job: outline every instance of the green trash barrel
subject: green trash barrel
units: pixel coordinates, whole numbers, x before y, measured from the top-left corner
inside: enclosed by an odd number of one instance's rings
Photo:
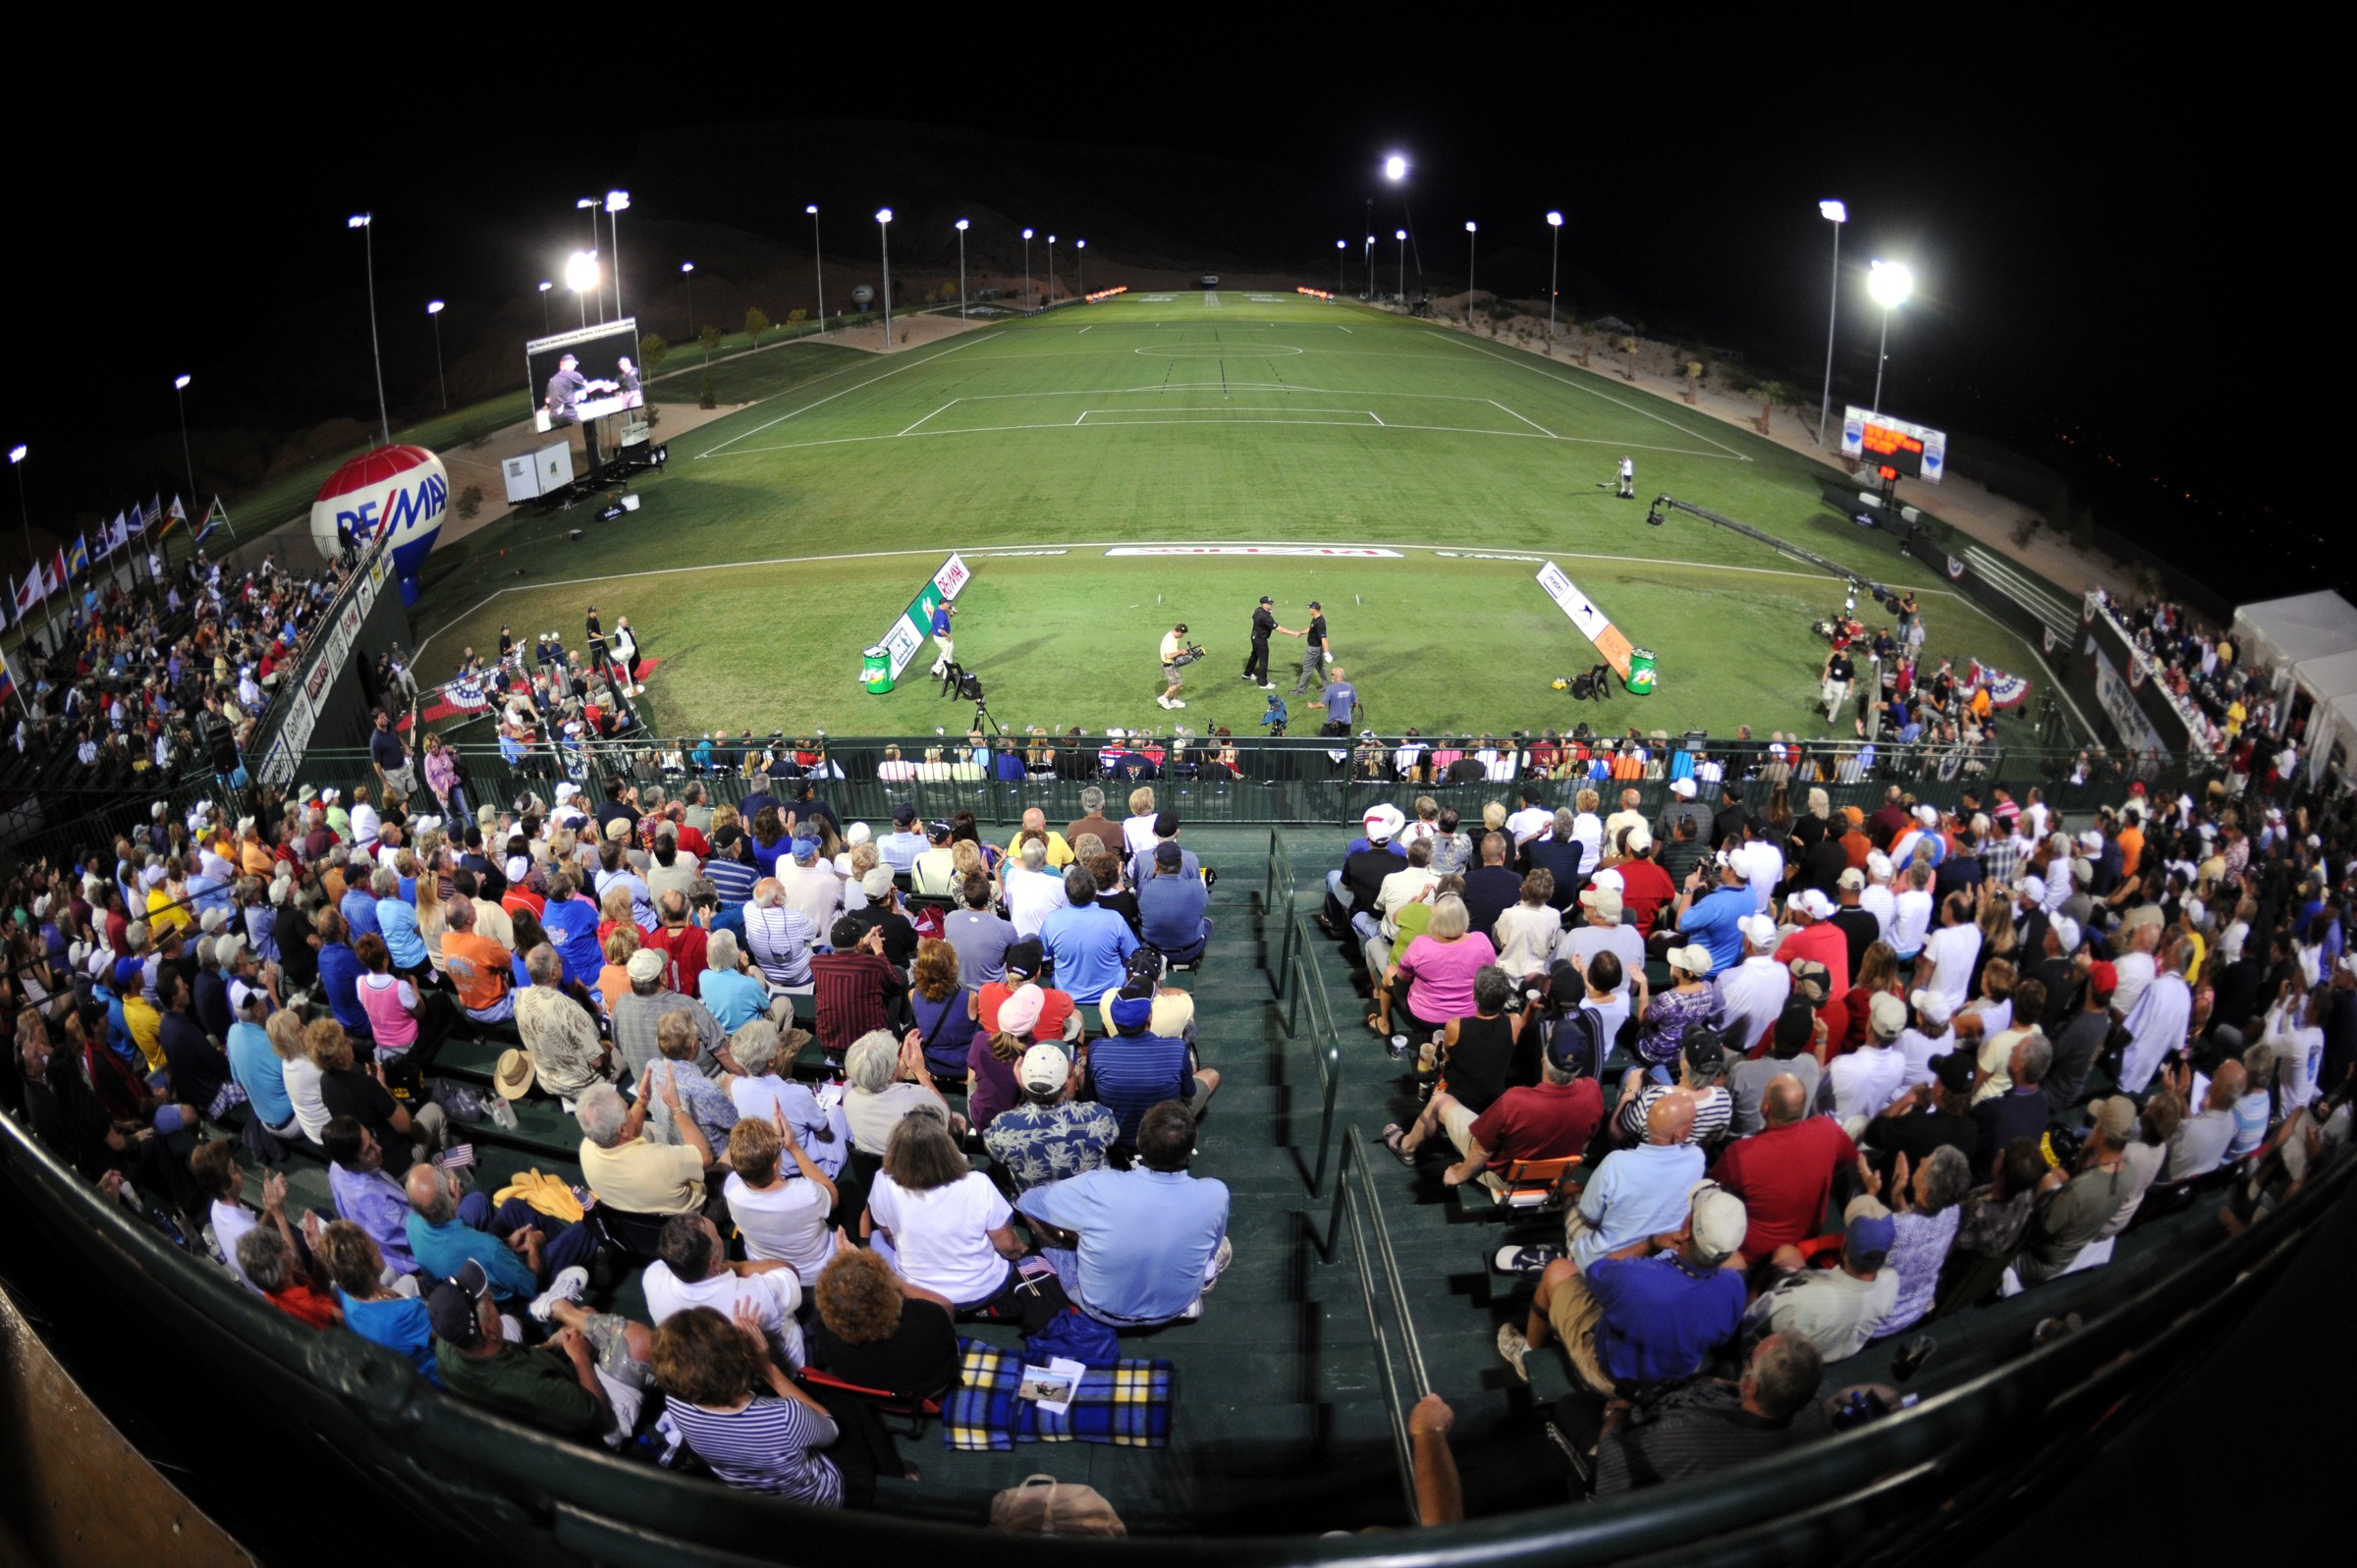
[[[866,690],[872,694],[887,694],[895,688],[889,650],[883,644],[864,649],[862,678]]]
[[[1650,695],[1655,691],[1657,679],[1656,660],[1653,651],[1633,646],[1630,651],[1629,671],[1624,685],[1630,694],[1640,696]]]

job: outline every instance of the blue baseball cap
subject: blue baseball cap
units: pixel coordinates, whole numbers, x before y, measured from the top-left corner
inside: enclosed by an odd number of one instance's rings
[[[1115,1029],[1124,1034],[1141,1032],[1151,1021],[1153,1005],[1151,1000],[1127,997],[1117,997],[1110,1004],[1110,1014]]]
[[[1894,1221],[1889,1213],[1879,1215],[1862,1215],[1850,1220],[1845,1228],[1843,1252],[1852,1265],[1863,1266],[1871,1263],[1878,1267],[1892,1249],[1895,1239]]]

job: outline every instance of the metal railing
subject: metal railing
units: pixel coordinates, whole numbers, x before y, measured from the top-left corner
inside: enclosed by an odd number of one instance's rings
[[[1353,1258],[1410,1519],[1418,1518],[1412,1442],[1407,1426],[1408,1411],[1432,1389],[1379,1194],[1373,1185],[1363,1134],[1355,1122],[1345,1130],[1334,1196],[1322,1234],[1313,1229],[1308,1233],[1322,1263],[1333,1263],[1343,1221],[1348,1219]],[[1379,1271],[1397,1323],[1398,1354],[1379,1313],[1375,1275]],[[1402,1363],[1413,1394],[1400,1388]],[[1352,1174],[1357,1176],[1357,1202],[1353,1202]],[[1375,1241],[1371,1252],[1368,1241],[1370,1231]]]
[[[1305,918],[1295,905],[1291,857],[1282,828],[1271,829],[1267,876],[1258,912],[1259,960],[1270,981],[1274,1015],[1288,1047],[1307,1039],[1320,1092],[1320,1120],[1314,1162],[1303,1164],[1297,1144],[1292,1148],[1312,1198],[1321,1192],[1332,1149],[1340,1082],[1341,1039],[1322,972],[1317,967]],[[1288,1143],[1291,1123],[1289,1113],[1286,1122]]]

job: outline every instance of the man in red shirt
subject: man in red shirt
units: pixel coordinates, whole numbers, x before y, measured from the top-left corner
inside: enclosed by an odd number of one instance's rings
[[[667,961],[666,987],[687,997],[698,997],[700,978],[707,966],[708,932],[692,920],[686,896],[676,888],[662,893],[658,900],[659,929],[645,937],[644,946],[664,951]]]
[[[1888,844],[1909,826],[1912,820],[1903,801],[1902,791],[1897,784],[1888,786],[1885,803],[1868,820],[1867,826],[1870,835],[1877,842]]]
[[[1009,946],[1004,953],[1004,980],[986,983],[978,995],[977,1019],[984,1033],[998,1033],[1000,1007],[1014,991],[1038,980],[1044,965],[1044,946],[1037,938],[1020,940]],[[1036,1022],[1026,1038],[1036,1042],[1054,1042],[1067,1039],[1068,1023],[1075,1011],[1075,1002],[1068,993],[1041,985],[1042,1005]]]
[[[1850,974],[1847,934],[1833,921],[1837,909],[1824,892],[1812,887],[1795,894],[1787,903],[1785,912],[1794,929],[1777,949],[1777,957],[1788,965],[1796,959],[1808,959],[1824,965],[1828,972],[1830,994],[1836,997],[1847,994]]]
[[[882,927],[861,928],[856,920],[847,916],[838,918],[830,935],[835,951],[815,954],[811,960],[816,1011],[816,1033],[830,1066],[839,1067],[850,1044],[872,1030],[895,1030],[904,1024],[906,982],[881,954]]]
[[[1661,908],[1674,900],[1677,892],[1670,876],[1653,859],[1654,842],[1649,829],[1641,825],[1626,830],[1625,844],[1629,857],[1616,866],[1622,880],[1622,909],[1636,927],[1640,937],[1650,940]]]
[[[1767,1258],[1780,1245],[1798,1244],[1822,1232],[1837,1172],[1857,1165],[1859,1151],[1838,1122],[1830,1116],[1809,1116],[1806,1093],[1796,1076],[1780,1074],[1769,1082],[1762,1096],[1763,1131],[1730,1143],[1720,1157],[1712,1178],[1743,1200],[1750,1221],[1742,1251],[1747,1258]]]
[[[1549,1160],[1580,1155],[1604,1118],[1604,1104],[1600,1086],[1592,1077],[1574,1076],[1575,1067],[1547,1059],[1540,1085],[1510,1087],[1477,1116],[1453,1099],[1442,1109],[1439,1122],[1462,1158],[1444,1172],[1444,1183],[1453,1186],[1477,1177],[1494,1190],[1503,1190],[1496,1175],[1516,1160]]]

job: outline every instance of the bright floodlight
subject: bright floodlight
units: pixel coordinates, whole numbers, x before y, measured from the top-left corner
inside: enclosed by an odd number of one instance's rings
[[[805,211],[807,215],[816,215],[819,209],[816,203],[811,203],[806,205]]]
[[[565,280],[568,287],[577,294],[590,292],[599,287],[600,273],[596,257],[592,252],[576,251],[568,258],[565,268]]]
[[[1395,183],[1403,179],[1408,164],[1402,155],[1394,154],[1385,158],[1384,171],[1387,178]]]
[[[553,282],[548,280],[542,280],[538,285],[538,291],[544,294],[552,290],[554,286]]]
[[[598,198],[591,196],[576,199],[576,210],[583,210],[593,208],[598,205]]]
[[[10,450],[9,459],[12,464],[20,463],[26,459],[28,450],[26,445],[20,444]]]
[[[1396,241],[1404,242],[1407,237],[1405,229],[1398,229],[1395,235]]]
[[[1468,220],[1464,226],[1467,233],[1474,233],[1478,230],[1475,222]]]
[[[364,213],[353,215],[348,218],[348,229],[360,229],[368,227],[371,221],[372,215]]]
[[[627,210],[630,204],[629,191],[622,189],[612,189],[606,193],[604,210],[609,214]]]
[[[1562,214],[1559,211],[1551,210],[1546,215],[1546,221],[1552,227],[1561,227],[1563,221]]]
[[[1076,248],[1085,248],[1086,243],[1084,239],[1074,241]]]
[[[1021,231],[1021,238],[1026,242],[1033,238],[1034,230],[1027,227]]]
[[[1057,236],[1051,233],[1047,238],[1047,243],[1052,245],[1057,242]]]
[[[1346,249],[1346,241],[1338,239],[1337,243],[1338,250]]]
[[[888,224],[893,218],[893,212],[889,207],[879,209],[875,215],[875,220],[880,224]]]
[[[961,218],[955,223],[955,228],[961,233],[967,231],[970,226],[969,220]]]
[[[1904,302],[1911,293],[1913,282],[1911,270],[1902,263],[1877,259],[1870,264],[1869,291],[1872,297],[1886,309],[1893,308]]]
[[[683,274],[691,274],[694,269],[694,263],[690,261],[682,262],[681,270]]]
[[[1846,210],[1844,202],[1836,199],[1826,199],[1819,202],[1822,216],[1836,224],[1846,223]]]
[[[190,375],[184,374],[176,377],[174,384],[176,390],[185,390],[191,383],[192,379]]]
[[[1376,237],[1372,235],[1367,235],[1365,243],[1370,246],[1376,243]]]
[[[437,299],[429,301],[426,310],[429,315],[440,314],[445,308],[445,301]]]

